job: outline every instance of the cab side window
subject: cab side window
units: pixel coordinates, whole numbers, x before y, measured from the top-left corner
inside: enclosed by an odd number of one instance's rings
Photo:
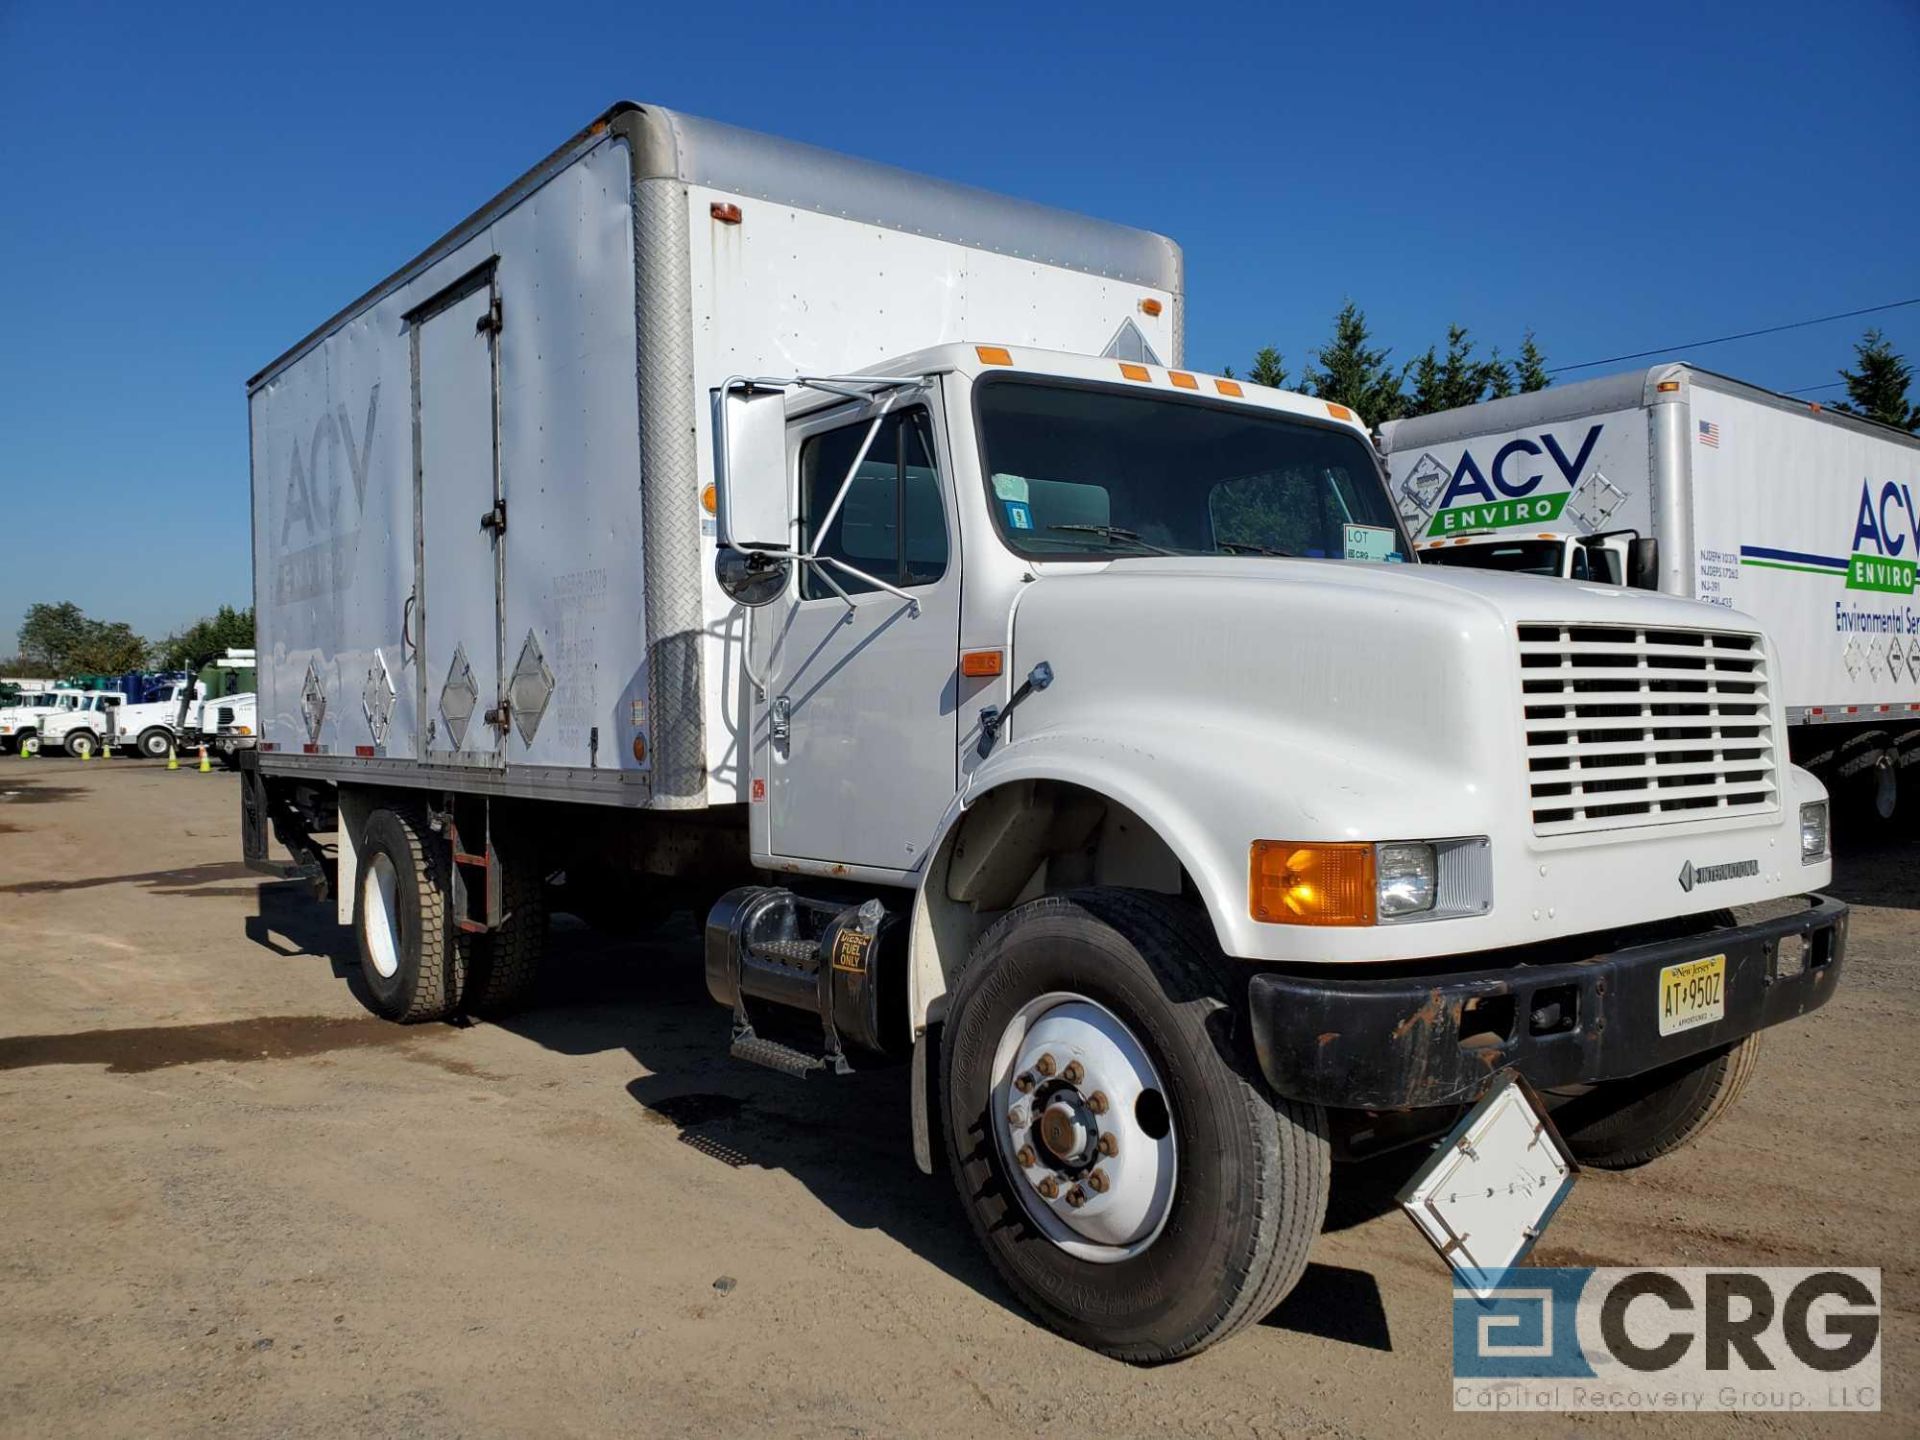
[[[811,436],[803,442],[800,455],[801,534],[804,547],[904,589],[932,584],[944,576],[948,561],[948,535],[933,454],[928,413],[923,409],[909,409],[883,419],[839,510],[822,536],[819,531],[872,424],[870,419]],[[802,599],[836,598],[834,589],[809,566],[802,567]],[[828,567],[834,583],[850,595],[875,590],[874,586],[838,568]]]

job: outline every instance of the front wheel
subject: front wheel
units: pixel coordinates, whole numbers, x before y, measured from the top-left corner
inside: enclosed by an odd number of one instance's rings
[[[20,754],[25,757],[34,757],[39,755],[41,750],[41,741],[37,733],[29,733],[21,736],[18,741],[18,749]]]
[[[1035,901],[1008,914],[980,939],[953,993],[941,1047],[949,1164],[971,1224],[1003,1279],[1046,1324],[1070,1338],[1115,1357],[1151,1363],[1192,1354],[1268,1313],[1298,1280],[1325,1214],[1330,1164],[1324,1112],[1272,1096],[1234,1036],[1226,997],[1234,980],[1201,914],[1169,896],[1106,888]]]
[[[165,759],[174,744],[171,732],[161,726],[155,726],[141,732],[136,743],[139,753],[150,759]]]
[[[1555,1108],[1554,1119],[1576,1160],[1600,1169],[1627,1169],[1643,1165],[1690,1144],[1721,1118],[1747,1086],[1757,1066],[1761,1036],[1756,1032],[1727,1047],[1627,1079],[1601,1084]]]
[[[84,730],[76,730],[65,737],[63,749],[72,758],[83,760],[91,759],[98,749],[98,742],[92,732]]]

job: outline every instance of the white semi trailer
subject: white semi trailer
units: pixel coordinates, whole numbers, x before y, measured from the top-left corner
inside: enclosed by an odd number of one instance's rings
[[[1395,498],[1424,561],[1649,587],[1751,614],[1771,637],[1795,760],[1887,820],[1897,814],[1902,787],[1920,785],[1920,606],[1914,592],[1916,558],[1920,558],[1920,438],[1681,363],[1644,369],[1380,426]],[[1920,809],[1920,796],[1908,791],[1905,808]]]
[[[241,757],[245,857],[262,870],[309,875],[356,931],[370,1003],[400,1022],[521,1004],[544,946],[548,880],[564,871],[566,909],[633,915],[691,906],[706,914],[709,989],[732,1013],[732,1053],[801,1076],[904,1060],[916,1160],[931,1172],[936,1135],[984,1249],[1044,1322],[1107,1353],[1148,1360],[1185,1355],[1263,1315],[1299,1277],[1325,1209],[1331,1159],[1436,1130],[1511,1075],[1545,1092],[1575,1153],[1598,1165],[1634,1165],[1687,1143],[1748,1079],[1760,1030],[1823,1004],[1842,969],[1845,907],[1816,893],[1829,877],[1822,787],[1788,762],[1771,649],[1753,619],[1685,601],[1418,565],[1360,421],[1342,407],[1181,368],[1181,254],[1168,240],[650,107],[618,106],[250,381],[261,744]]]

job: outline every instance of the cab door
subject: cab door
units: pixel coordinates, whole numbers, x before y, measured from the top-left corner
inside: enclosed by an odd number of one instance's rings
[[[799,548],[823,556],[821,564],[795,563],[786,594],[754,618],[756,667],[765,680],[765,698],[756,702],[751,772],[757,851],[781,859],[902,871],[917,869],[931,832],[955,793],[960,566],[949,470],[933,390],[840,408],[789,428],[789,467],[796,486]]]

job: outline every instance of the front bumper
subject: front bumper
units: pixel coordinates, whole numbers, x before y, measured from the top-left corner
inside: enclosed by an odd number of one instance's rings
[[[1338,975],[1262,972],[1249,981],[1249,1014],[1259,1064],[1271,1086],[1284,1097],[1330,1107],[1387,1110],[1463,1104],[1478,1098],[1496,1074],[1514,1069],[1540,1089],[1621,1079],[1730,1043],[1746,1035],[1817,1009],[1831,997],[1843,966],[1848,906],[1824,895],[1812,895],[1805,909],[1783,916],[1625,948],[1576,960],[1378,979],[1344,967]],[[1658,1032],[1659,972],[1668,965],[1717,955],[1726,958],[1725,1015],[1717,1021],[1664,1037]],[[1782,942],[1798,936],[1801,949],[1783,964]]]

